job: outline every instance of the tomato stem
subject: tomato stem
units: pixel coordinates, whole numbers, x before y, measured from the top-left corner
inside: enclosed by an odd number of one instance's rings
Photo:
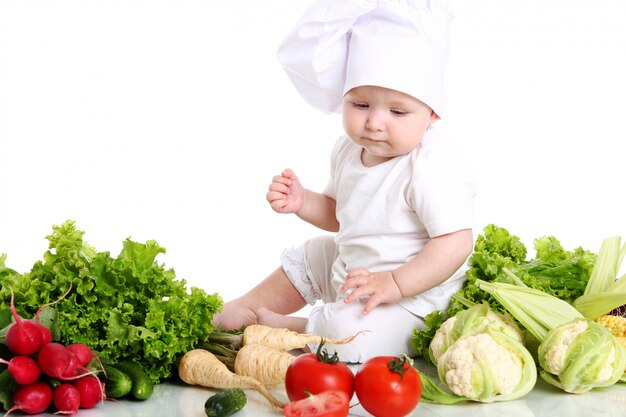
[[[322,338],[317,350],[316,355],[319,362],[330,364],[336,364],[339,360],[338,356],[336,352],[331,356],[326,349],[322,349],[323,346],[326,340]]]
[[[391,371],[400,375],[400,381],[401,383],[405,372],[409,370],[413,366],[413,362],[411,358],[404,354],[400,357],[395,357],[388,362],[388,366]]]

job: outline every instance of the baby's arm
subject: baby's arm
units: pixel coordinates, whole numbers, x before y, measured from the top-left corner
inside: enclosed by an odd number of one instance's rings
[[[291,169],[287,169],[279,175],[274,176],[266,197],[273,210],[279,213],[295,213],[297,216],[311,224],[324,230],[334,232],[338,231],[339,227],[335,212],[336,206],[335,200],[325,195],[304,188],[295,174]]]
[[[367,314],[380,303],[391,303],[398,302],[404,297],[417,295],[439,285],[453,274],[466,260],[473,248],[473,240],[471,228],[432,238],[414,259],[393,271],[373,273],[361,268],[352,271],[348,274],[346,282],[339,290],[343,292],[354,289],[344,300],[347,303],[359,297],[369,295],[369,299],[362,313]]]

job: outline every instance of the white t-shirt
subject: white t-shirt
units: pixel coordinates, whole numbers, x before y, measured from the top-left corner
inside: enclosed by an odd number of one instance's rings
[[[340,226],[335,238],[338,248],[339,256],[333,265],[333,284],[336,290],[344,283],[348,272],[357,268],[366,268],[372,272],[391,271],[410,261],[431,238],[464,229],[475,229],[473,201],[476,190],[476,182],[473,173],[458,152],[436,127],[431,127],[426,133],[420,146],[408,154],[396,157],[372,167],[366,167],[361,163],[362,148],[343,135],[333,148],[331,160],[331,177],[324,193],[337,201],[336,213]],[[439,286],[416,296],[405,298],[399,303],[408,310],[422,317],[435,309],[443,310],[447,307],[451,295],[461,287],[467,266],[463,265],[453,276]]]

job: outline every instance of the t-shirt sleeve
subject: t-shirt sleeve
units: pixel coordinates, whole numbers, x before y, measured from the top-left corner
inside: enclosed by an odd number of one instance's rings
[[[409,204],[419,217],[430,237],[435,237],[465,229],[475,229],[474,199],[477,189],[476,179],[473,172],[466,162],[455,151],[444,144],[435,144],[420,151],[415,158],[412,175],[407,198]]]

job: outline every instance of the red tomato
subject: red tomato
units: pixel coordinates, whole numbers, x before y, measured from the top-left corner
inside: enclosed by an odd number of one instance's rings
[[[364,363],[356,373],[355,382],[355,392],[360,403],[365,410],[377,417],[402,417],[408,415],[417,405],[421,397],[422,387],[421,380],[417,371],[412,365],[411,359],[407,357],[380,356],[372,358]]]
[[[292,402],[285,405],[283,411],[285,417],[347,417],[349,410],[349,399],[346,394],[342,391],[333,390],[320,393],[316,395],[312,395],[306,398]]]
[[[325,391],[338,390],[344,392],[348,397],[348,401],[352,398],[354,391],[354,375],[350,368],[345,364],[339,361],[336,353],[330,357],[326,351],[322,349],[322,343],[316,353],[308,353],[299,355],[290,365],[287,370],[285,378],[285,387],[287,395],[290,401],[294,401],[306,398],[310,394],[318,394]]]

